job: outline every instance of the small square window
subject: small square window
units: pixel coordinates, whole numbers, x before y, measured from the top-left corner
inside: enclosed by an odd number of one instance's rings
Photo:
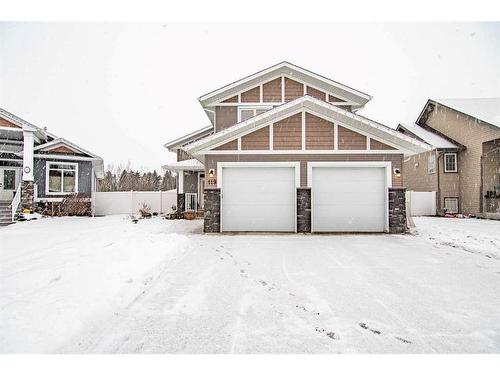
[[[455,153],[448,153],[444,154],[444,172],[457,172],[457,154]]]
[[[444,207],[447,213],[458,213],[459,209],[459,202],[458,198],[444,198]]]

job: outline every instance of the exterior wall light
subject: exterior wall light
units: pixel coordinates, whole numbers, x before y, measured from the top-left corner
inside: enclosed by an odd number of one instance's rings
[[[396,177],[400,177],[401,175],[401,169],[399,168],[394,168],[393,172]]]

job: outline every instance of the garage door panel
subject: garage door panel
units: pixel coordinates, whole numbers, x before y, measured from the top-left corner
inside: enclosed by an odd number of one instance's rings
[[[239,166],[223,168],[222,173],[222,226],[224,231],[295,231],[295,169],[291,167],[268,167],[264,166],[252,167]]]
[[[387,193],[385,168],[379,167],[314,167],[312,171],[312,223],[313,231],[320,232],[364,232],[379,232],[385,230],[386,214],[386,199]]]

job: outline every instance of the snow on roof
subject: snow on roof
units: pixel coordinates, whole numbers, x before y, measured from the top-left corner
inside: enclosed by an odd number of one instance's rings
[[[187,160],[186,160],[170,163],[164,166],[165,169],[173,171],[184,170],[190,170],[203,171],[205,167],[204,166],[201,162],[196,159],[189,159]]]
[[[437,134],[427,130],[420,126],[414,123],[408,123],[406,124],[400,124],[400,126],[406,129],[425,142],[437,148],[458,148],[458,146],[445,138]]]
[[[500,98],[458,98],[456,99],[435,99],[436,102],[481,120],[489,123],[500,128]]]

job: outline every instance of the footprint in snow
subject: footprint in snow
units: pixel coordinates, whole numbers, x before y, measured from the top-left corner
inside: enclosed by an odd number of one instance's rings
[[[49,283],[50,284],[54,283],[60,280],[62,276],[60,275],[58,275],[58,276],[50,280]]]
[[[339,337],[335,332],[331,331],[327,331],[323,328],[316,327],[315,331],[316,330],[319,334],[320,333],[324,334],[323,333],[328,337],[333,340],[339,340]]]
[[[395,336],[396,339],[403,342],[404,343],[408,344],[412,344],[412,342],[406,339],[399,337]]]
[[[368,330],[375,334],[380,335],[381,333],[380,331],[373,329],[369,327],[368,327],[366,323],[359,323],[359,326],[364,329],[367,330]]]

